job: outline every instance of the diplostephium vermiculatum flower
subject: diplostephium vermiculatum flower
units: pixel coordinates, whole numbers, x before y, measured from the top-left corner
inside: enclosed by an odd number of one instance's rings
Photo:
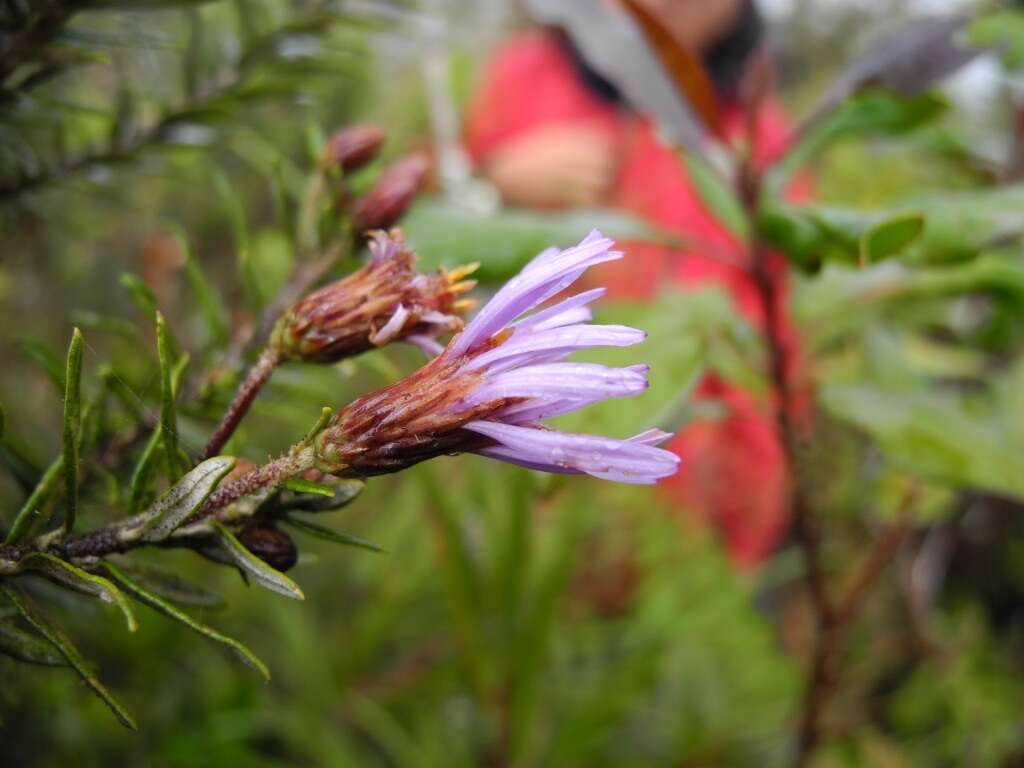
[[[475,303],[462,297],[476,282],[462,279],[475,270],[475,264],[429,275],[416,271],[416,256],[407,246],[400,232],[394,229],[390,234],[380,231],[372,232],[369,244],[371,261],[350,275],[310,294],[291,307],[278,322],[271,337],[271,345],[282,358],[318,362],[331,362],[350,357],[397,340],[404,340],[419,344],[435,354],[439,348],[430,338],[437,332],[461,330],[463,323],[459,315]]]
[[[315,442],[316,459],[323,469],[342,475],[366,476],[397,471],[423,460],[444,454],[471,452],[539,470],[560,473],[581,473],[626,483],[649,484],[675,473],[680,461],[674,453],[655,447],[670,435],[655,429],[625,440],[561,432],[542,425],[543,419],[565,414],[609,398],[637,395],[647,387],[647,365],[614,368],[566,360],[572,353],[593,347],[634,345],[646,337],[642,331],[623,326],[591,324],[590,304],[604,293],[603,289],[589,290],[530,313],[569,287],[591,266],[624,256],[611,248],[614,243],[595,231],[574,248],[545,250],[507,283],[437,357],[402,381],[356,400],[337,414]]]

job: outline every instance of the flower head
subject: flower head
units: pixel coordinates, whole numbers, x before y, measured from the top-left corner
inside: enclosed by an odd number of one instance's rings
[[[563,251],[554,248],[544,251],[508,282],[434,360],[398,383],[357,400],[338,413],[316,440],[318,459],[329,471],[360,476],[396,471],[437,455],[468,451],[547,472],[580,473],[623,482],[648,484],[675,473],[679,457],[655,446],[669,436],[655,429],[626,440],[560,432],[541,425],[542,419],[572,412],[608,398],[636,395],[646,389],[646,365],[619,368],[565,361],[572,353],[592,347],[633,345],[645,339],[644,332],[624,326],[592,325],[589,304],[603,294],[603,288],[574,295],[542,310],[527,314],[574,283],[589,266],[620,258],[624,254],[611,250],[612,242],[595,231],[578,245]]]
[[[277,322],[270,343],[283,358],[322,362],[336,361],[397,340],[408,340],[436,353],[436,344],[431,337],[438,331],[457,331],[464,325],[458,314],[472,306],[472,301],[460,297],[476,284],[462,279],[475,270],[475,265],[429,275],[415,271],[415,255],[406,245],[399,231],[395,229],[390,235],[381,231],[371,233],[371,262],[353,273],[310,294],[291,307]]]

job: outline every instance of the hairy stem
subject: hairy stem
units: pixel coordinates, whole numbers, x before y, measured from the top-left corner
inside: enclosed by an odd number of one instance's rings
[[[267,347],[250,370],[236,392],[230,405],[197,460],[201,462],[217,454],[233,434],[258,394],[280,362],[280,353],[272,347]]]

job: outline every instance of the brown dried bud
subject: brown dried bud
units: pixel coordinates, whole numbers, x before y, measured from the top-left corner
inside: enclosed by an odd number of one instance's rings
[[[462,280],[477,267],[473,264],[449,272],[442,269],[432,276],[419,273],[415,268],[416,256],[406,245],[401,233],[396,230],[390,234],[374,232],[370,244],[371,262],[343,279],[323,287],[299,301],[278,321],[271,338],[271,346],[285,359],[319,362],[334,362],[398,340],[427,344],[430,336],[439,331],[458,331],[463,324],[459,314],[473,306],[474,302],[459,297],[474,286],[476,282]]]
[[[274,528],[254,527],[247,527],[240,532],[238,536],[239,541],[253,554],[277,570],[284,572],[290,569],[297,563],[297,547],[288,535]]]
[[[352,212],[353,226],[358,233],[379,229],[388,229],[398,222],[410,206],[425,182],[429,168],[429,159],[425,153],[415,153],[402,158],[384,170],[374,186],[356,202]]]
[[[323,166],[337,166],[345,173],[351,173],[365,166],[376,157],[386,137],[384,129],[377,125],[368,123],[348,126],[338,130],[329,138],[324,151]]]

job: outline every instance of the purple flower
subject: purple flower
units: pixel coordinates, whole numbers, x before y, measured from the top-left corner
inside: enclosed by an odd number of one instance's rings
[[[655,429],[626,440],[560,432],[542,425],[540,420],[569,413],[609,398],[635,395],[647,388],[647,365],[620,368],[566,361],[573,353],[598,346],[630,346],[644,340],[644,332],[624,326],[590,324],[589,304],[605,293],[603,289],[586,291],[528,314],[575,282],[589,266],[623,257],[611,248],[613,242],[594,231],[576,246],[562,251],[554,248],[544,251],[506,284],[436,358],[402,381],[356,401],[339,413],[318,440],[319,459],[334,472],[362,475],[394,471],[443,453],[472,452],[542,471],[585,474],[622,482],[648,484],[675,473],[680,461],[675,454],[655,447],[670,436]]]

